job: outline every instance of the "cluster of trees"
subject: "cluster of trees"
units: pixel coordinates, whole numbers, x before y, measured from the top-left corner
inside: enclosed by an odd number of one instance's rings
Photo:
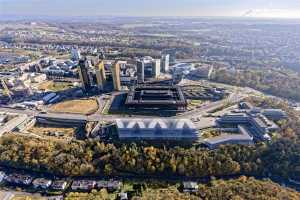
[[[224,180],[213,180],[207,184],[200,184],[198,191],[192,194],[179,192],[178,188],[175,186],[167,186],[164,188],[151,187],[149,186],[138,196],[134,196],[130,199],[137,200],[151,200],[149,199],[162,200],[168,199],[177,200],[209,200],[213,199],[220,200],[241,200],[245,199],[250,200],[270,200],[268,199],[277,200],[285,199],[288,200],[298,200],[300,197],[300,193],[290,189],[284,188],[279,185],[272,182],[268,180],[263,181],[252,178],[242,176],[238,179]],[[98,191],[93,191],[90,193],[69,193],[66,197],[67,200],[89,199],[94,200],[115,199],[117,195],[113,194],[109,194],[104,190]]]
[[[288,98],[300,101],[300,77],[295,75],[291,73],[268,69],[260,68],[262,69],[245,69],[237,70],[233,72],[226,69],[226,68],[222,68],[216,70],[212,79],[215,81],[223,83],[245,87],[250,87],[279,97]]]
[[[13,135],[5,135],[0,140],[0,164],[12,167],[29,169],[44,172],[48,172],[59,175],[74,176],[79,176],[96,175],[100,176],[107,175],[135,175],[142,176],[146,175],[159,176],[188,176],[195,177],[214,176],[237,175],[241,174],[254,175],[264,175],[270,172],[276,175],[287,177],[299,178],[300,173],[299,169],[300,163],[300,145],[299,140],[281,139],[269,145],[263,144],[252,146],[242,146],[236,145],[228,146],[224,146],[215,150],[210,150],[192,147],[190,148],[158,148],[151,146],[139,146],[135,144],[125,145],[118,148],[112,144],[106,144],[95,141],[73,141],[66,143],[55,141],[48,141],[39,139]]]
[[[253,178],[248,178],[243,176],[238,179],[226,180],[215,180],[206,185],[200,184],[199,187],[199,191],[194,194],[184,194],[179,192],[175,188],[171,187],[167,189],[149,189],[145,191],[141,197],[134,197],[133,199],[137,200],[160,199],[197,199],[208,200],[212,199],[223,200],[240,200],[244,199],[251,200],[264,200],[271,199],[275,200],[280,199],[295,200],[300,198],[300,194],[293,190],[284,188],[270,181],[263,181],[257,180]]]
[[[141,196],[135,196],[131,199],[134,200],[167,200],[165,199],[174,200],[199,200],[199,196],[198,198],[197,196],[192,194],[184,193],[179,192],[177,188],[173,186],[174,187],[170,187],[161,189],[147,189],[146,192],[145,190]]]
[[[251,200],[261,200],[274,199],[272,200],[280,199],[295,200],[300,198],[300,194],[293,190],[281,187],[281,186],[270,181],[263,181],[257,180],[253,178],[249,178],[242,176],[241,178],[235,179],[224,181],[226,180],[217,180],[211,181],[211,183],[207,185],[199,185],[199,193],[196,195],[202,198],[200,199],[207,199],[230,200],[240,200],[244,199]]]
[[[106,189],[103,189],[99,191],[95,190],[93,190],[89,193],[77,192],[72,192],[68,194],[65,198],[65,200],[100,200],[117,199],[116,196],[117,195],[111,194],[111,195],[108,193]]]

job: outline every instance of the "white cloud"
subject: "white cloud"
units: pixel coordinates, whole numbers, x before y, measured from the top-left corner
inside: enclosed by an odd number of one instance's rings
[[[300,18],[300,10],[296,10],[278,9],[252,9],[254,10],[249,10],[244,12],[242,16],[246,17],[250,17],[267,18]]]

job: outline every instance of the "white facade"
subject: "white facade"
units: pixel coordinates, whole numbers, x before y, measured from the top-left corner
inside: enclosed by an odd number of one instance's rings
[[[197,140],[199,137],[198,133],[193,122],[188,119],[164,119],[116,119],[116,123],[118,130],[119,139],[124,140],[173,140],[180,141],[184,140],[191,141]]]
[[[165,73],[169,72],[169,68],[170,56],[169,54],[165,55],[162,55],[161,64],[161,71]]]
[[[71,56],[72,60],[79,61],[81,59],[81,55],[79,50],[77,49],[72,49],[71,52]]]

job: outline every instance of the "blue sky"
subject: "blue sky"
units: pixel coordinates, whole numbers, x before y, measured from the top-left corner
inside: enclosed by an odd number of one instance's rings
[[[7,15],[11,14],[16,15],[37,15],[60,16],[90,16],[113,15],[142,16],[243,16],[266,17],[300,17],[300,0],[0,0],[0,13],[3,15]]]

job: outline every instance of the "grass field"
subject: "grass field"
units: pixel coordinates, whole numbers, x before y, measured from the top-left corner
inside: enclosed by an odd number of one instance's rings
[[[201,100],[190,100],[189,104],[188,105],[188,109],[194,109],[202,105],[203,103],[203,101]]]
[[[41,195],[28,195],[30,194],[26,195],[18,194],[14,196],[11,200],[46,200],[46,198],[44,197],[39,196]]]
[[[221,132],[217,130],[209,128],[210,129],[203,130],[202,133],[202,137],[206,139],[207,138],[211,138],[216,137],[221,135]]]
[[[60,135],[55,137],[63,139],[66,138],[73,138],[75,134],[76,131],[75,128],[71,128],[52,126],[47,125],[36,124],[28,130],[27,131],[34,134],[44,137],[45,136],[51,136],[56,134]]]
[[[61,91],[69,89],[73,87],[73,84],[72,83],[64,82],[57,82],[51,81],[47,81],[42,83],[41,83],[38,88],[38,89],[48,91],[52,91],[54,92]]]
[[[75,100],[65,101],[54,105],[50,107],[50,112],[63,113],[82,114],[87,115],[92,114],[98,110],[98,104],[96,100],[94,99],[78,99],[80,100]]]

